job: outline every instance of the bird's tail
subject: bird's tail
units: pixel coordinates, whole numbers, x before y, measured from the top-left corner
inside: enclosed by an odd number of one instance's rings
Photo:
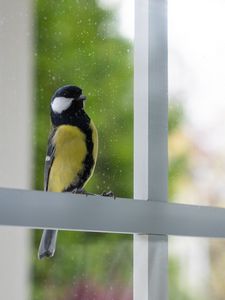
[[[56,246],[57,235],[58,231],[57,230],[53,230],[47,229],[48,230],[43,230],[41,241],[39,246],[38,257],[40,259],[44,258],[45,257],[52,257],[54,254]]]

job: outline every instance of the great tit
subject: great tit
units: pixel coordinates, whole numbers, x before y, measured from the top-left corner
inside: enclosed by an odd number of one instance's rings
[[[79,193],[90,178],[92,176],[96,162],[98,150],[98,136],[96,128],[93,122],[84,110],[84,101],[86,98],[79,87],[68,85],[57,89],[51,100],[50,110],[52,129],[48,141],[47,153],[45,158],[44,179],[44,190],[52,192],[70,192]],[[38,258],[51,257],[54,255],[57,236],[57,230],[52,230],[48,229],[43,231],[38,254]]]

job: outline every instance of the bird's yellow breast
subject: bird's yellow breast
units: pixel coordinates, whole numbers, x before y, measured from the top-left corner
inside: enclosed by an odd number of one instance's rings
[[[61,125],[57,130],[54,137],[53,141],[55,145],[55,157],[49,175],[48,190],[54,192],[61,192],[70,185],[70,184],[78,179],[78,173],[82,172],[83,168],[83,163],[87,153],[87,149],[85,139],[85,134],[77,127],[69,125]]]

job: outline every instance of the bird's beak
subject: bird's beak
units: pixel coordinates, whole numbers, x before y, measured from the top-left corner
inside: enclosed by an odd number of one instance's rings
[[[86,96],[85,96],[82,94],[81,94],[78,99],[79,100],[83,101],[86,100]]]

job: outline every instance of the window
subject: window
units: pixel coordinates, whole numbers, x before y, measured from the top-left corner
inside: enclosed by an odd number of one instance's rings
[[[57,74],[65,74],[65,81],[71,80],[73,74],[64,72],[57,64],[58,60],[64,60],[65,69],[73,63],[73,56],[62,51],[67,43],[73,50],[69,36],[63,35],[65,39],[62,44],[62,32],[71,34],[70,27],[62,28],[61,17],[74,18],[64,8],[64,0],[53,4],[60,8],[60,16],[51,11],[52,2],[36,1],[35,6],[39,14],[35,16],[36,24],[42,28],[43,33],[37,35],[39,39],[35,45],[31,44],[32,8],[25,0],[12,6],[6,2],[1,4],[0,36],[1,42],[0,52],[2,73],[0,78],[2,102],[2,116],[0,120],[0,130],[5,142],[1,144],[1,185],[5,187],[0,190],[0,222],[2,226],[0,238],[2,254],[0,258],[1,269],[8,270],[4,274],[4,299],[29,299],[31,291],[26,290],[28,274],[28,249],[18,246],[29,242],[29,231],[19,228],[13,229],[7,226],[16,226],[36,229],[41,228],[58,228],[69,231],[61,234],[59,242],[59,254],[57,264],[61,264],[62,275],[57,273],[54,284],[66,286],[65,274],[86,278],[84,267],[89,270],[97,263],[107,278],[101,278],[109,281],[96,297],[96,285],[91,282],[80,282],[81,293],[89,292],[89,297],[95,297],[127,299],[144,300],[168,299],[167,275],[168,269],[168,236],[194,236],[209,238],[224,238],[225,212],[223,208],[208,207],[174,203],[168,203],[167,198],[168,175],[167,162],[168,119],[167,4],[165,0],[135,0],[134,80],[134,201],[129,201],[131,194],[120,194],[116,200],[106,199],[100,196],[89,196],[48,193],[24,190],[30,187],[32,158],[28,150],[32,139],[32,128],[31,111],[35,109],[31,104],[32,92],[31,85],[32,71],[31,56],[33,52],[38,66],[49,60],[48,52],[43,44],[49,42],[48,48],[54,58],[51,69],[38,69],[37,77],[39,82],[37,93],[40,100],[37,106],[41,112],[46,97],[44,88],[49,85],[53,87],[64,80]],[[132,45],[128,42],[117,43],[118,36],[114,28],[114,22],[111,18],[108,26],[98,27],[99,33],[103,32],[110,37],[108,57],[116,50],[117,58],[113,66],[120,69],[122,64],[118,55],[126,58],[126,68],[125,76],[132,73],[131,55],[122,56],[125,52],[132,53]],[[53,291],[47,288],[53,283],[47,281],[44,292],[37,288],[33,290],[34,299],[65,297],[69,299],[80,298],[77,282],[65,292],[57,288]],[[88,10],[93,17],[85,21],[90,23],[89,32],[79,32],[85,35],[83,42],[93,44],[89,34],[97,24],[93,24],[94,10],[98,9],[99,19],[103,18],[105,1],[87,1],[85,6],[82,1],[82,8]],[[94,81],[89,87],[94,93],[104,95],[98,77],[83,74],[76,63],[74,69],[82,74],[81,83]],[[97,57],[94,46],[90,53],[90,48],[76,48],[76,56],[81,60],[82,53],[90,57],[86,63],[91,66],[98,58],[101,63],[102,56]],[[99,105],[94,115],[102,125],[113,107],[113,97],[120,94],[112,88],[115,93],[110,100],[111,105],[103,113]],[[63,248],[67,239],[71,239],[72,250],[71,265],[64,264],[62,258],[67,253]],[[54,259],[43,264],[36,260],[36,266],[39,270],[43,267],[50,273],[55,274]],[[37,138],[44,134],[47,138],[48,130],[44,127],[48,119],[43,114],[37,130]],[[125,277],[128,289],[114,295],[114,287],[108,283],[117,279],[117,292],[121,288],[120,284]],[[100,234],[127,234],[118,238],[117,242],[109,237],[107,244],[101,242]],[[10,258],[18,270],[23,270],[19,277],[13,268],[5,267],[5,254],[10,254]],[[131,238],[127,235],[134,235],[134,245],[133,250],[134,264],[133,271],[131,264]],[[128,144],[125,126],[122,125],[125,143],[123,150],[126,158]],[[122,277],[118,276],[118,270],[127,263],[128,267]],[[79,9],[80,1],[71,1],[71,10]],[[87,235],[76,235],[71,231],[92,232],[86,240]],[[105,57],[108,69],[102,78],[107,77],[112,66]],[[71,273],[71,266],[77,258],[80,264],[76,264],[75,273]],[[120,189],[119,175],[115,171],[115,185]],[[17,55],[15,55],[15,41],[9,33],[13,31],[13,37],[17,39]],[[42,169],[40,157],[36,155],[37,167]],[[171,259],[169,275],[171,280],[171,267],[178,268]],[[50,44],[49,33],[55,37],[55,44]],[[21,99],[10,103],[10,107],[6,106],[7,99]],[[95,256],[88,256],[88,248],[95,252]],[[82,19],[82,11],[79,11],[78,27]],[[124,102],[132,98],[132,94],[127,93]],[[174,248],[169,239],[169,249],[171,254]],[[133,293],[130,279],[133,272]],[[115,268],[111,268],[113,259],[116,260]],[[39,178],[35,183],[41,188]],[[103,182],[104,188],[108,188],[108,183]],[[102,189],[96,185],[96,193]],[[41,276],[41,272],[37,271],[35,276]],[[10,249],[4,248],[6,244],[10,245]],[[211,251],[217,251],[216,245]],[[112,248],[116,255],[111,255]],[[122,83],[120,88],[125,89]],[[15,284],[13,290],[12,280]],[[111,17],[111,12],[106,13]]]

